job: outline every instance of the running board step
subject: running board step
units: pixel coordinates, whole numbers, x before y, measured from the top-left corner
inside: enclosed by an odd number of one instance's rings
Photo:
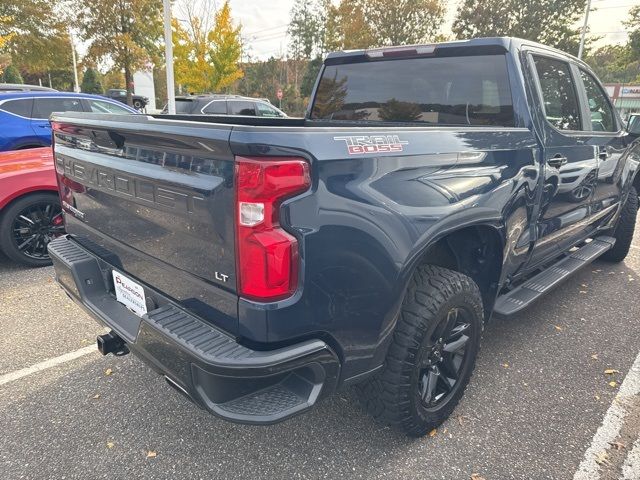
[[[592,262],[615,245],[615,237],[602,236],[594,239],[582,247],[572,252],[561,260],[507,293],[498,297],[495,304],[494,311],[497,315],[506,316],[512,315],[521,311],[561,282],[585,266]]]

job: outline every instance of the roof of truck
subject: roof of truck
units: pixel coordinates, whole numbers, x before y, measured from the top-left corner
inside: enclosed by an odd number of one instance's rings
[[[395,46],[388,46],[377,48],[333,52],[327,55],[326,60],[339,60],[343,60],[351,58],[364,56],[373,51],[387,51],[400,50],[404,48],[408,49],[412,47],[427,49],[432,48],[436,50],[445,49],[457,49],[460,55],[464,55],[465,49],[481,49],[492,53],[496,53],[518,50],[523,46],[532,46],[551,51],[556,54],[571,58],[572,60],[581,61],[572,55],[557,49],[532,41],[515,37],[487,37],[465,40],[460,40],[437,43],[415,45]]]

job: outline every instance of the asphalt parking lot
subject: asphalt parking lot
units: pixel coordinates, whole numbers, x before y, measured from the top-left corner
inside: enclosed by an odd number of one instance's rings
[[[633,249],[624,264],[595,262],[527,311],[510,319],[494,319],[487,327],[475,376],[454,416],[429,437],[411,440],[373,421],[360,409],[352,391],[344,390],[309,413],[273,427],[255,427],[230,424],[204,413],[167,386],[163,380],[133,356],[104,358],[90,348],[101,329],[67,298],[52,280],[53,269],[24,270],[0,256],[0,419],[0,476],[4,479],[108,479],[133,478],[158,479],[312,478],[531,479],[640,479],[640,386],[640,226]]]

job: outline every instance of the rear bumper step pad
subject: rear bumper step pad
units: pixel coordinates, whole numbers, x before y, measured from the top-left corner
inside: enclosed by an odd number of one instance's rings
[[[69,295],[100,323],[110,328],[125,340],[130,350],[167,378],[169,383],[197,404],[223,418],[240,423],[263,424],[275,423],[312,407],[319,398],[333,392],[338,380],[340,365],[336,354],[322,340],[311,340],[275,350],[265,351],[254,350],[238,343],[233,337],[177,306],[160,293],[145,284],[144,289],[153,292],[154,297],[162,299],[161,306],[140,317],[136,316],[117,301],[111,291],[109,266],[68,236],[63,236],[49,243],[49,252],[54,264],[57,281]]]
[[[600,236],[585,245],[569,254],[563,259],[531,278],[521,285],[498,297],[495,304],[494,311],[497,315],[508,316],[520,312],[561,282],[585,266],[592,262],[615,245],[614,237]]]

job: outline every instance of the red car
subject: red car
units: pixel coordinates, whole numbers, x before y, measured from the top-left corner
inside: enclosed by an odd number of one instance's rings
[[[59,198],[51,147],[5,152],[0,152],[0,249],[12,260],[28,266],[42,266],[51,264],[47,251],[47,246],[50,240],[64,232],[64,228]]]

